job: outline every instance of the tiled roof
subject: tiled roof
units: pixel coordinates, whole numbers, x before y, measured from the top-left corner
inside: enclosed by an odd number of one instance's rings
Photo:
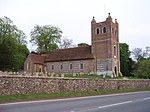
[[[52,62],[65,61],[78,60],[93,59],[93,56],[91,52],[91,46],[82,46],[78,47],[72,48],[63,49],[59,49],[55,50],[46,57],[45,62]]]
[[[44,54],[32,54],[32,53],[29,55],[33,63],[40,64],[44,64],[44,61],[47,55],[47,54],[42,55]]]

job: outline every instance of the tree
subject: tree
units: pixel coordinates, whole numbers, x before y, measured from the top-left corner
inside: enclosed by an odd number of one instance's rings
[[[142,50],[142,48],[134,48],[132,52],[133,57],[135,60],[137,62],[143,59],[150,58],[150,47],[146,47],[145,50]]]
[[[60,48],[69,48],[73,47],[73,43],[72,39],[63,38],[61,41]]]
[[[150,59],[145,59],[141,60],[137,63],[136,68],[134,71],[134,75],[141,78],[149,78],[150,80]]]
[[[33,30],[30,33],[31,38],[30,42],[34,44],[35,45],[37,45],[38,49],[36,50],[40,53],[48,53],[58,48],[58,43],[60,43],[60,40],[62,32],[60,29],[60,28],[54,26],[48,25],[41,26],[37,25],[35,25]]]
[[[10,39],[10,38],[15,40],[17,42],[15,43],[22,44],[26,44],[27,43],[25,39],[26,39],[26,35],[20,30],[15,26],[17,25],[14,25],[12,20],[11,20],[7,17],[3,17],[5,18],[0,18],[0,42],[2,43],[4,39]]]
[[[5,18],[0,18],[0,70],[5,71],[17,71],[23,68],[23,66],[26,56],[28,55],[29,51],[27,48],[26,43],[27,43],[25,39],[26,37],[24,33],[16,27],[13,23],[8,17],[3,17]]]
[[[134,63],[130,57],[130,55],[129,46],[125,43],[121,43],[119,44],[120,48],[120,61],[121,73],[125,76],[130,76],[131,74],[132,69],[133,71],[133,65]]]
[[[90,46],[88,44],[84,43],[79,43],[78,46]]]

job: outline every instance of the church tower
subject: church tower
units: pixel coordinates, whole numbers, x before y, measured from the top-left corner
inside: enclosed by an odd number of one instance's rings
[[[109,14],[105,21],[97,23],[94,17],[93,18],[91,22],[91,30],[92,54],[93,54],[95,59],[94,62],[94,72],[99,75],[110,75],[108,76],[115,75],[119,76],[118,75],[120,71],[120,63],[119,40],[119,26],[116,18],[114,23],[111,17],[109,12]]]

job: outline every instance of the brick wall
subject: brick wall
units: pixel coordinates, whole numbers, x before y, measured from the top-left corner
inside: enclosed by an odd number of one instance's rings
[[[118,75],[120,71],[120,63],[119,46],[119,26],[117,20],[114,21],[116,22],[113,22],[111,17],[109,13],[107,20],[106,18],[106,21],[100,22],[96,22],[94,18],[92,19],[91,23],[91,27],[92,45],[92,52],[96,58],[96,59],[101,60],[103,61],[101,62],[96,61],[101,64],[97,64],[97,68],[96,70],[98,75],[103,74],[113,75],[111,74],[114,73],[117,75]],[[107,60],[111,60],[112,61],[107,61]],[[96,30],[99,29],[99,31]],[[104,30],[105,28],[105,32]],[[108,64],[105,64],[106,63]]]
[[[5,76],[0,76],[0,94],[1,96],[6,95],[25,94],[45,93],[53,93],[72,92],[88,91],[103,90],[122,89],[133,88],[150,88],[150,80],[113,80],[95,79],[74,79],[48,78],[30,77],[23,77]]]
[[[47,63],[47,72],[50,73],[60,73],[71,74],[75,73],[76,74],[81,74],[79,73],[84,74],[82,73],[86,74],[90,74],[89,73],[93,72],[93,60],[81,60],[77,61],[67,61],[57,62],[53,62]],[[81,70],[80,65],[81,64],[83,64],[83,68]],[[72,64],[72,69],[70,69],[70,64]]]

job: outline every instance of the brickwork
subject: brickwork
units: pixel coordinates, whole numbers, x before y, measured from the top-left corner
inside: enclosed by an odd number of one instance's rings
[[[107,90],[115,90],[133,88],[150,88],[150,80],[113,80],[95,79],[77,79],[51,78],[45,78],[39,77],[41,78],[35,77],[23,77],[5,76],[0,76],[0,96],[7,95],[26,94],[36,94],[53,93],[72,92],[90,91]]]
[[[119,45],[119,29],[117,20],[115,20],[115,23],[113,22],[111,17],[109,13],[107,20],[106,18],[106,21],[100,22],[96,22],[94,17],[93,20],[91,22],[91,28],[92,46],[92,52],[95,57],[96,60],[95,63],[100,63],[100,65],[98,64],[94,64],[96,65],[95,70],[97,74],[103,74],[112,75],[112,73],[116,73],[118,76],[118,74],[120,71],[120,62]],[[102,60],[101,62],[98,60]],[[102,67],[99,67],[100,66]]]
[[[47,69],[48,73],[57,73],[72,74],[90,74],[93,70],[93,61],[95,60],[79,60],[77,61],[67,61],[57,62],[53,62],[47,63]],[[70,64],[72,64],[72,68],[70,68]],[[83,64],[83,68],[81,68],[81,64]]]

